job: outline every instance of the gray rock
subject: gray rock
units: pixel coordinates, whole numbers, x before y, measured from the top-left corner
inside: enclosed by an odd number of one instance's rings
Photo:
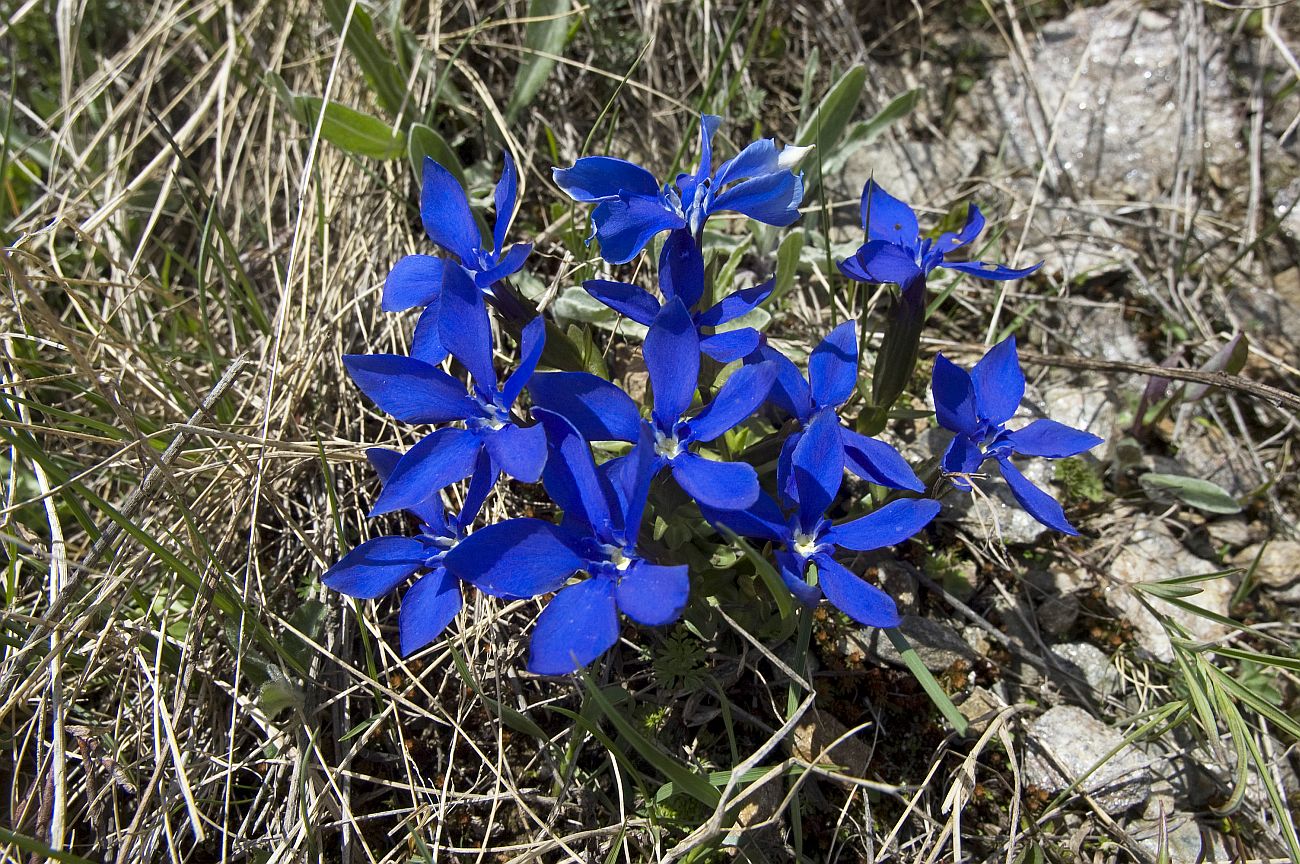
[[[876,565],[882,589],[893,598],[901,614],[912,614],[918,611],[918,581],[910,571],[898,563],[881,559]]]
[[[1125,318],[1121,307],[1096,305],[1082,306],[1069,305],[1061,308],[1056,332],[1064,344],[1071,346],[1072,351],[1082,356],[1097,358],[1115,362],[1150,363],[1151,358]]]
[[[1051,651],[1064,672],[1072,676],[1077,684],[1081,680],[1090,688],[1096,696],[1103,699],[1117,688],[1119,681],[1118,673],[1111,665],[1108,657],[1097,647],[1089,643],[1062,643],[1051,647]]]
[[[1284,589],[1300,582],[1300,543],[1286,540],[1273,540],[1265,544],[1256,544],[1246,548],[1232,558],[1233,564],[1246,570],[1254,567],[1253,576],[1258,583],[1272,589]]]
[[[1032,543],[1048,530],[1025,511],[1015,500],[994,466],[989,477],[974,481],[978,491],[952,497],[951,513],[962,527],[975,535],[1000,537],[1005,544],[1023,544]],[[1043,488],[1050,490],[1053,471],[1050,461],[1037,459],[1026,461],[1017,466],[1030,481]]]
[[[1009,61],[992,69],[983,98],[1001,117],[1006,132],[1007,160],[1034,169],[1051,141],[1054,158],[1049,164],[1048,183],[1063,188],[1061,174],[1068,175],[1073,189],[1109,196],[1121,191],[1141,200],[1156,198],[1171,187],[1182,147],[1193,146],[1211,167],[1224,166],[1239,158],[1239,120],[1223,56],[1214,52],[1205,57],[1204,87],[1190,108],[1179,92],[1180,67],[1186,63],[1179,26],[1167,18],[1118,2],[1080,10],[1044,26],[1026,74]],[[1185,129],[1193,129],[1196,141],[1188,142]]]
[[[1174,578],[1214,573],[1222,568],[1192,554],[1160,522],[1153,521],[1137,526],[1112,563],[1111,574],[1116,584],[1107,588],[1106,599],[1111,608],[1126,619],[1137,631],[1135,646],[1162,661],[1173,661],[1173,651],[1168,634],[1154,615],[1136,597],[1131,586]],[[1211,641],[1224,637],[1228,631],[1224,625],[1146,594],[1146,600],[1163,615],[1178,623],[1196,640]],[[1220,577],[1197,583],[1201,593],[1182,598],[1184,602],[1223,616],[1228,614],[1230,600],[1237,581],[1232,577]]]
[[[958,706],[958,710],[970,725],[968,734],[977,735],[983,734],[994,717],[1006,706],[1004,702],[988,689],[981,686],[975,686],[965,700]]]
[[[1168,861],[1178,864],[1195,862],[1203,860],[1214,861],[1231,859],[1221,835],[1197,823],[1195,815],[1177,810],[1174,798],[1167,795],[1153,795],[1148,801],[1142,817],[1127,827],[1128,834],[1153,858],[1157,858],[1163,845]]]
[[[1051,385],[1041,390],[1045,416],[1064,424],[1084,430],[1103,438],[1110,438],[1113,434],[1117,411],[1113,385],[1097,379],[1097,385],[1090,387],[1082,387],[1075,383]],[[1099,448],[1095,453],[1100,453],[1105,448]]]
[[[1077,621],[1080,609],[1080,602],[1074,594],[1059,596],[1049,596],[1038,605],[1036,612],[1038,623],[1042,630],[1054,636],[1060,637],[1069,632]]]
[[[1102,761],[1113,750],[1118,750],[1082,782],[1079,790],[1090,796],[1109,814],[1119,814],[1146,800],[1150,791],[1151,777],[1147,759],[1134,748],[1123,743],[1123,737],[1116,731],[1077,707],[1064,705],[1051,708],[1030,726],[1030,751],[1024,763],[1027,783],[1053,794],[1061,791]]]
[[[1206,526],[1206,531],[1212,543],[1219,548],[1225,546],[1236,549],[1247,546],[1252,542],[1261,538],[1262,533],[1261,526],[1251,523],[1243,516],[1228,516],[1210,520]]]
[[[1184,474],[1215,483],[1233,495],[1239,497],[1257,489],[1268,479],[1262,475],[1243,447],[1220,429],[1199,423],[1181,424],[1175,442],[1178,461],[1185,466]]]
[[[958,632],[944,623],[915,615],[903,615],[899,629],[908,640],[927,669],[937,673],[946,670],[958,661],[973,659],[974,653]],[[887,636],[876,627],[869,630],[855,631],[848,635],[849,644],[873,660],[900,666],[904,665],[902,657],[895,649]]]

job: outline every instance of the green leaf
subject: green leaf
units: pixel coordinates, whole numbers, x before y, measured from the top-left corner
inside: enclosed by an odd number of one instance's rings
[[[777,253],[777,265],[773,292],[771,300],[774,304],[787,292],[793,287],[798,272],[798,268],[805,241],[805,235],[802,230],[796,229],[787,234],[782,240]]]
[[[381,106],[392,115],[397,116],[405,102],[407,90],[406,76],[391,58],[391,52],[382,46],[375,35],[373,21],[362,4],[351,0],[324,0],[324,10],[335,32],[344,35],[344,45],[355,59]]]
[[[1163,493],[1168,493],[1188,505],[1210,513],[1231,514],[1240,512],[1242,508],[1239,502],[1228,492],[1220,486],[1207,480],[1179,475],[1156,473],[1143,474],[1139,480],[1145,491],[1153,498],[1158,497]]]
[[[822,158],[834,151],[858,106],[864,87],[866,76],[865,65],[854,65],[828,91],[809,119],[800,129],[796,137],[796,145],[801,146],[817,146],[823,150]],[[805,199],[810,198],[810,192],[820,181],[821,171],[821,158],[810,157],[805,160]]]
[[[1249,344],[1245,334],[1238,333],[1200,368],[1202,372],[1236,374],[1244,367],[1249,355]],[[1188,386],[1182,397],[1187,401],[1196,401],[1204,397],[1212,388],[1207,384],[1194,384]]]
[[[556,64],[552,57],[562,53],[572,31],[570,11],[572,6],[571,0],[531,0],[528,9],[528,18],[533,19],[527,26],[524,42],[525,56],[517,73],[513,90],[507,108],[507,117],[511,119],[534,99]]]
[[[467,186],[463,167],[451,146],[438,131],[424,124],[416,123],[411,125],[407,134],[408,140],[408,156],[416,177],[423,177],[423,162],[425,157],[431,158],[453,174],[462,187]]]
[[[711,808],[717,805],[721,796],[706,778],[690,767],[665,753],[643,735],[636,725],[631,722],[612,704],[607,696],[587,677],[583,675],[583,682],[588,696],[617,730],[645,760],[672,782],[676,788]]]
[[[299,119],[314,128],[323,110],[324,114],[321,124],[321,138],[355,155],[383,159],[400,158],[406,151],[405,136],[399,131],[395,131],[382,120],[334,102],[325,103],[320,97],[300,95],[294,97],[295,110]]]
[[[640,341],[644,339],[647,331],[646,327],[621,315],[592,296],[580,286],[569,286],[551,303],[550,310],[557,319],[593,325],[607,331],[617,331],[620,335]]]
[[[940,686],[901,631],[896,628],[885,628],[883,631],[901,656],[904,662],[932,701],[959,735],[965,735],[968,727],[967,721]]]
[[[94,864],[90,860],[69,852],[55,850],[39,840],[0,827],[0,842],[13,845],[34,857],[71,864]]]
[[[823,157],[822,166],[823,173],[838,174],[852,155],[862,148],[873,143],[896,122],[910,114],[919,102],[925,90],[916,87],[897,96],[871,118],[853,125],[841,144]]]

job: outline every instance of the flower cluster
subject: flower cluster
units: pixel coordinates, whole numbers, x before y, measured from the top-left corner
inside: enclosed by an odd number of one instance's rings
[[[1096,437],[1041,418],[1013,431],[1006,428],[1022,401],[1025,384],[1012,338],[995,346],[968,374],[940,355],[934,363],[933,392],[938,424],[954,433],[936,475],[923,480],[894,446],[864,433],[850,413],[860,386],[858,326],[850,320],[834,328],[809,354],[805,372],[754,329],[733,323],[769,299],[771,281],[711,301],[703,250],[703,227],[711,215],[728,210],[777,227],[797,220],[804,186],[796,167],[805,149],[757,140],[714,169],[712,147],[720,118],[702,117],[699,168],[664,185],[640,165],[605,156],[587,157],[554,172],[556,184],[575,201],[593,203],[591,236],[610,265],[629,262],[666,231],[658,259],[657,294],[635,284],[596,278],[582,284],[592,297],[647,328],[641,352],[649,380],[647,405],[591,370],[546,361],[549,336],[544,317],[523,314],[508,279],[524,266],[531,244],[505,245],[517,198],[515,168],[508,155],[494,197],[496,224],[487,250],[465,192],[445,168],[426,158],[420,209],[427,234],[445,256],[410,255],[396,264],[383,287],[384,310],[422,309],[408,355],[346,355],[345,369],[378,408],[402,422],[431,428],[404,455],[377,448],[368,452],[385,485],[370,515],[407,511],[419,526],[413,535],[379,537],[362,543],[324,574],[325,585],[355,598],[377,598],[418,574],[401,601],[400,648],[407,655],[437,639],[462,608],[462,582],[490,596],[513,599],[550,596],[532,634],[528,666],[538,674],[565,674],[594,661],[618,641],[621,614],[643,626],[669,625],[681,616],[692,593],[690,568],[655,538],[648,516],[671,520],[685,498],[698,508],[703,538],[724,546],[734,534],[770,543],[777,571],[791,595],[809,606],[824,598],[866,626],[893,627],[900,622],[893,599],[843,564],[838,551],[861,552],[905,542],[938,516],[941,491],[968,489],[983,464],[992,459],[1019,503],[1045,525],[1074,534],[1059,504],[1027,480],[1011,461],[1014,456],[1064,457],[1100,444]],[[924,239],[913,210],[869,181],[861,199],[865,244],[839,267],[851,280],[896,284],[903,295],[924,291],[926,277],[939,266],[990,279],[1014,279],[1034,272],[947,257],[976,238],[985,222],[973,204],[961,231]],[[524,484],[540,483],[559,518],[505,518],[477,525],[484,506],[503,473]],[[490,306],[515,345],[515,366],[500,382]],[[866,500],[844,493],[845,469],[878,490]],[[444,500],[466,479],[457,509]]]

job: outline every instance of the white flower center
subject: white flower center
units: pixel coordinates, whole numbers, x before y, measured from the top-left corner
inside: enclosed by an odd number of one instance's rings
[[[810,557],[816,550],[818,545],[816,537],[801,532],[795,535],[793,539],[793,550],[802,557]]]

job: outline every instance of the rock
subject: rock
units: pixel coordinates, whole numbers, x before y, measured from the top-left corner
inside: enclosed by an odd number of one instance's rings
[[[958,710],[970,725],[968,734],[977,735],[983,734],[994,717],[1005,707],[1005,703],[989,690],[981,686],[975,686],[965,700],[958,706]]]
[[[1119,814],[1146,800],[1152,782],[1147,760],[1133,747],[1123,743],[1123,736],[1078,707],[1062,705],[1052,708],[1036,720],[1029,729],[1030,749],[1025,762],[1026,779],[1029,784],[1055,794],[1089,771],[1113,750],[1118,751],[1088,776],[1078,790],[1091,796],[1108,814]]]
[[[1078,618],[1080,607],[1080,602],[1074,594],[1060,596],[1050,596],[1038,605],[1036,612],[1039,625],[1044,631],[1054,636],[1060,637],[1068,633],[1073,627]]]
[[[785,841],[779,811],[783,798],[783,786],[779,780],[769,780],[756,790],[739,809],[734,827],[729,831],[723,845],[741,860],[776,861],[794,859],[794,851]]]
[[[1231,560],[1234,565],[1248,571],[1254,566],[1253,578],[1261,585],[1274,589],[1284,589],[1300,581],[1300,543],[1286,540],[1273,540],[1263,544],[1256,544],[1248,547],[1237,554]]]
[[[1097,647],[1089,643],[1064,643],[1051,646],[1051,652],[1063,672],[1069,675],[1074,679],[1073,683],[1085,682],[1097,697],[1103,699],[1116,689],[1120,680],[1118,674],[1111,665],[1108,657]],[[1064,687],[1066,692],[1070,692],[1070,687]]]
[[[1198,823],[1194,815],[1178,810],[1173,797],[1166,795],[1153,795],[1149,800],[1141,818],[1128,826],[1128,833],[1153,859],[1157,858],[1163,845],[1168,862],[1187,862],[1229,860],[1230,856],[1221,835]]]
[[[1199,423],[1183,424],[1173,443],[1177,449],[1177,459],[1186,467],[1181,473],[1215,483],[1237,498],[1260,488],[1268,478],[1262,475],[1242,446],[1219,429]]]
[[[1225,546],[1236,549],[1247,546],[1253,541],[1260,539],[1263,533],[1261,526],[1251,523],[1242,515],[1217,518],[1210,520],[1206,526],[1206,531],[1212,543],[1219,548]]]
[[[1072,352],[1081,356],[1096,358],[1117,362],[1150,363],[1151,358],[1124,316],[1123,308],[1118,305],[1090,305],[1086,307],[1067,305],[1060,310],[1059,322],[1055,332],[1064,344],[1070,346]]]
[[[855,736],[844,737],[847,729],[842,722],[829,713],[813,708],[795,728],[790,745],[794,756],[810,763],[834,764],[844,767],[845,773],[855,776],[866,776],[866,769],[872,754],[870,748]]]
[[[1087,431],[1105,439],[1112,437],[1117,413],[1113,387],[1097,378],[1097,385],[1087,388],[1074,384],[1062,384],[1050,385],[1042,390],[1042,400],[1045,416],[1063,424]],[[1098,448],[1097,453],[1103,452],[1103,448]]]
[[[915,615],[903,615],[899,629],[909,642],[927,669],[936,672],[946,671],[957,661],[974,659],[974,653],[970,647],[954,629],[944,623]],[[904,665],[902,657],[895,649],[888,637],[878,627],[849,634],[850,641],[870,659],[899,666]]]
[[[1165,662],[1173,661],[1173,650],[1168,635],[1157,619],[1134,595],[1135,585],[1182,577],[1214,573],[1221,568],[1192,554],[1160,522],[1153,521],[1137,526],[1112,563],[1111,574],[1117,584],[1107,588],[1106,599],[1111,608],[1127,620],[1138,631],[1134,646]],[[1146,599],[1152,606],[1187,630],[1193,639],[1211,641],[1224,637],[1229,630],[1223,625],[1147,594]],[[1236,580],[1231,577],[1221,577],[1197,583],[1201,593],[1182,598],[1185,602],[1223,616],[1227,615]]]
[[[978,536],[998,536],[1005,544],[1025,544],[1033,542],[1049,530],[1021,508],[994,467],[989,467],[990,474],[987,478],[974,480],[979,491],[952,497],[951,513],[962,527]],[[1029,480],[1039,486],[1050,491],[1053,472],[1050,460],[1034,459],[1025,461],[1018,466]]]
[[[875,563],[879,577],[881,588],[894,600],[901,615],[914,614],[919,610],[918,591],[918,582],[914,575],[898,562],[883,559]]]
[[[1009,61],[993,67],[983,91],[971,97],[1001,118],[1006,134],[1006,161],[1036,170],[1050,139],[1054,155],[1047,179],[1051,186],[1110,197],[1119,191],[1142,201],[1157,198],[1172,187],[1182,148],[1193,146],[1210,167],[1223,167],[1240,158],[1239,117],[1222,53],[1213,51],[1196,61],[1206,63],[1198,98],[1189,102],[1180,96],[1180,68],[1186,63],[1180,30],[1167,19],[1153,27],[1153,14],[1116,1],[1100,7],[1078,9],[1063,19],[1043,25],[1026,73]],[[1194,129],[1195,142],[1188,142],[1184,128]]]

